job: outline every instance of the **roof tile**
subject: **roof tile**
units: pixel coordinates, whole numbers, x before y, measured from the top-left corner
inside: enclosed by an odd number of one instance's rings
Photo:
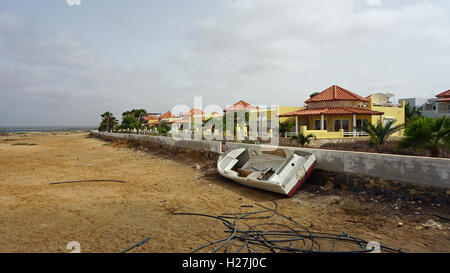
[[[169,111],[165,113],[159,117],[157,118],[160,119],[166,119],[173,118],[177,118],[177,116],[176,116]]]
[[[343,100],[369,101],[369,98],[364,98],[354,93],[336,85],[334,85],[326,89],[317,95],[305,101],[305,103],[316,102],[324,101]]]
[[[283,117],[301,116],[312,115],[336,115],[355,114],[376,115],[380,115],[385,113],[382,112],[374,111],[366,109],[361,108],[341,107],[337,107],[335,108],[327,108],[309,109],[297,111],[280,115],[278,116]]]
[[[242,100],[241,100],[231,106],[226,108],[224,111],[224,112],[231,111],[236,111],[249,110],[256,109],[258,108]]]
[[[191,110],[183,114],[183,116],[187,116],[200,115],[204,115],[205,113],[201,110],[196,108],[192,108]]]

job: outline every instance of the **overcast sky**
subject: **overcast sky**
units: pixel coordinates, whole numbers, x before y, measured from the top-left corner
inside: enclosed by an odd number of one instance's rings
[[[450,1],[446,0],[191,0],[82,0],[79,6],[69,6],[65,0],[0,0],[0,126],[62,125],[77,126],[98,124],[102,112],[111,111],[118,117],[127,109],[144,108],[149,111],[164,112],[179,104],[194,105],[194,96],[203,97],[203,105],[215,104],[224,107],[241,99],[256,105],[302,106],[310,94],[336,84],[364,96],[377,92],[395,93],[395,100],[406,97],[430,98],[450,88]]]

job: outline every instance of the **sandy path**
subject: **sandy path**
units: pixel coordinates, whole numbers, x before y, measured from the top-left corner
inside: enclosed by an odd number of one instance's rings
[[[85,133],[69,134],[60,133],[43,135],[36,134],[0,136],[0,252],[68,252],[65,247],[70,240],[80,242],[82,252],[118,252],[148,237],[153,237],[148,243],[132,251],[143,252],[186,252],[206,242],[224,237],[224,227],[216,221],[202,218],[170,215],[174,211],[197,212],[219,215],[224,212],[245,211],[250,209],[239,207],[257,202],[271,207],[271,200],[276,198],[282,213],[289,215],[314,230],[334,233],[343,232],[368,240],[377,240],[384,244],[407,251],[424,252],[450,252],[449,225],[441,222],[443,229],[416,229],[423,223],[432,218],[431,213],[448,214],[448,207],[409,205],[398,210],[392,210],[393,202],[361,202],[356,194],[331,190],[325,193],[317,193],[315,187],[305,184],[301,191],[289,199],[238,185],[219,177],[204,177],[194,167],[195,163],[204,164],[202,160],[183,157],[175,158],[160,153],[139,151],[124,147],[116,147],[104,141],[88,137]],[[49,185],[49,182],[83,179],[115,179],[127,181],[127,183],[88,183],[56,185]],[[37,145],[12,145],[16,143]],[[404,222],[402,227],[397,226],[399,222]],[[413,211],[421,211],[418,216]]]

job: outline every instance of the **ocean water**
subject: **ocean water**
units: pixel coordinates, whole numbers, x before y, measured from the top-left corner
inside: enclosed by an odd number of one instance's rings
[[[93,130],[98,128],[96,127],[0,127],[0,132],[10,132],[14,133],[21,132],[61,132],[80,131],[88,131]]]

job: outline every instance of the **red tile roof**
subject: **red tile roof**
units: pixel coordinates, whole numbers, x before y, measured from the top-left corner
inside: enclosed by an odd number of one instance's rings
[[[334,85],[326,89],[317,95],[305,101],[305,103],[316,102],[324,101],[343,100],[369,101],[369,98],[364,98],[354,93],[336,85]]]
[[[231,111],[236,111],[249,110],[256,109],[258,108],[242,100],[239,101],[231,106],[224,109],[224,112]]]
[[[158,118],[159,119],[166,119],[173,118],[177,118],[177,116],[176,116],[169,111],[165,113]]]
[[[187,116],[200,115],[204,115],[205,113],[201,110],[196,108],[192,108],[191,110],[183,114],[183,116]]]
[[[437,102],[450,102],[450,97],[442,97],[438,99]]]
[[[156,117],[152,115],[149,115],[143,119],[147,121],[152,120],[157,120],[157,118]]]
[[[435,96],[439,98],[440,97],[445,97],[450,96],[450,90],[448,90],[446,91],[441,93]]]
[[[344,115],[349,114],[372,115],[380,115],[385,114],[382,112],[374,111],[366,109],[361,108],[341,107],[338,107],[334,108],[328,108],[310,109],[302,110],[284,114],[278,116],[281,117],[304,116],[307,115]]]

